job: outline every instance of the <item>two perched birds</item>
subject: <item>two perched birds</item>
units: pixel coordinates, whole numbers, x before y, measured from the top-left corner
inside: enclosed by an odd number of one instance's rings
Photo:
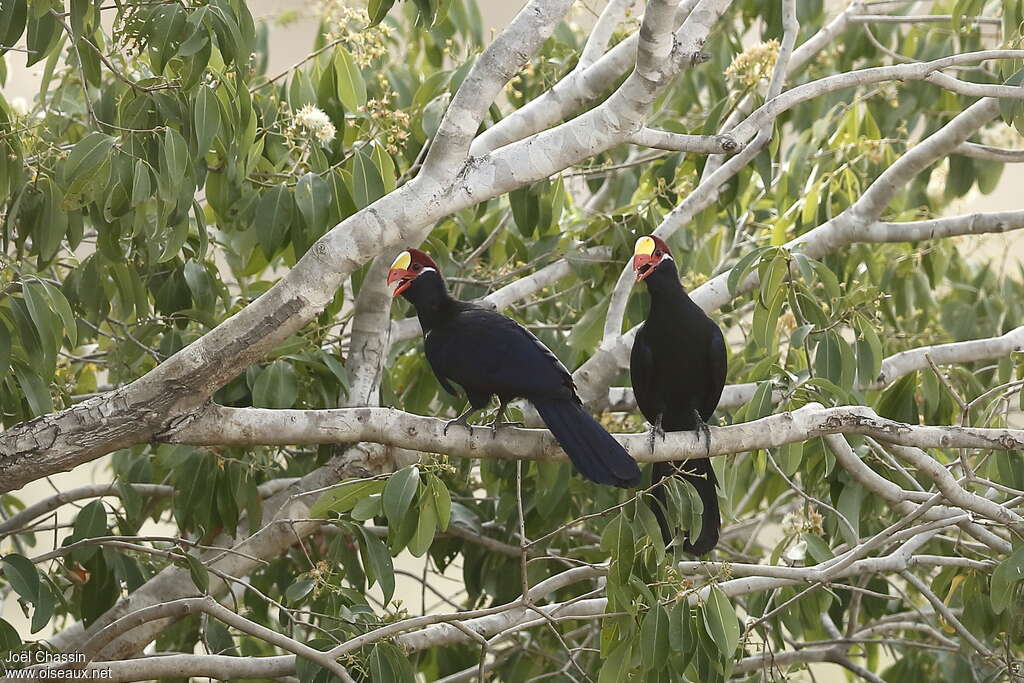
[[[457,396],[453,383],[461,387],[469,402],[468,410],[445,426],[468,426],[467,418],[496,396],[500,404],[491,429],[502,427],[508,402],[522,397],[532,404],[579,472],[596,483],[628,488],[640,485],[641,471],[626,451],[582,406],[570,372],[537,337],[509,317],[451,296],[435,262],[424,252],[410,248],[397,256],[387,276],[388,285],[398,283],[393,295],[401,295],[413,304],[423,331],[426,357],[442,388]],[[647,285],[651,300],[650,310],[634,341],[631,362],[632,385],[640,411],[652,426],[651,444],[666,431],[701,430],[711,448],[707,424],[721,396],[726,374],[726,349],[721,331],[688,296],[679,281],[675,263],[665,242],[654,235],[638,239],[632,260],[636,278]],[[683,549],[698,556],[711,552],[718,540],[720,521],[715,476],[708,458],[655,463],[652,472],[652,507],[667,546],[675,536],[665,514],[666,491],[662,480],[675,474],[684,477],[697,491],[704,506],[702,528],[695,540],[684,540]]]

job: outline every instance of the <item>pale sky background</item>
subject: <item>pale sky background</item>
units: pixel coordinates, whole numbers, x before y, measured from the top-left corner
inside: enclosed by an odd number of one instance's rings
[[[269,73],[277,73],[308,54],[317,24],[310,11],[312,3],[293,0],[278,2],[258,0],[249,4],[255,18],[271,18],[280,12],[292,10],[298,13],[299,19],[285,26],[272,23]],[[1024,165],[1007,165],[998,188],[994,193],[984,196],[974,194],[960,201],[949,210],[951,214],[984,211],[1016,210],[1022,208],[1020,188],[1024,186]],[[59,474],[43,481],[35,482],[16,493],[27,505],[51,495],[57,490],[64,490],[94,482],[108,482],[110,478],[105,458],[82,466],[71,472]],[[1002,258],[1009,255],[1011,265],[1015,265],[1024,251],[1024,235],[1011,233],[977,238],[956,238],[958,247],[972,252],[975,258]],[[7,57],[8,81],[2,90],[8,101],[21,96],[30,102],[36,91],[42,63],[26,70],[22,57],[10,52]],[[516,13],[523,3],[517,0],[480,0],[487,29],[499,29]],[[408,577],[397,576],[398,594],[413,612],[420,608],[420,584]],[[24,636],[28,638],[28,622],[15,602],[9,599],[3,606],[2,616],[14,625]],[[823,681],[844,680],[837,667],[829,665],[814,665],[815,674]],[[406,554],[399,557],[398,567],[419,575],[424,563]],[[61,508],[61,521],[71,521],[77,508],[69,505]],[[144,530],[167,534],[175,531],[168,524],[162,529],[155,524]],[[578,21],[586,24],[589,12],[578,2]],[[8,543],[0,545],[0,555],[12,551]],[[591,0],[587,5],[599,7],[605,3],[601,0]],[[460,589],[460,581],[451,584],[451,595]],[[456,580],[461,573],[449,572]],[[438,602],[428,597],[427,605]],[[41,637],[46,631],[31,637]]]

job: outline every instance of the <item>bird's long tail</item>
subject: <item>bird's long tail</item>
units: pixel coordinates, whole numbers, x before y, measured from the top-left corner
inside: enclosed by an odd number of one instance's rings
[[[662,480],[676,474],[680,475],[695,488],[703,504],[702,527],[695,540],[686,539],[682,548],[688,553],[699,556],[709,553],[717,544],[719,538],[721,521],[716,488],[716,477],[708,457],[677,462],[657,462],[653,464],[652,475],[652,484],[658,484],[650,491],[656,500],[649,502],[660,527],[664,542],[668,545],[675,535],[665,516],[666,490]]]
[[[626,488],[636,487],[640,482],[641,474],[638,466],[621,445],[589,414],[578,404],[570,400],[548,399],[530,399],[541,417],[579,472],[588,479],[598,483]]]

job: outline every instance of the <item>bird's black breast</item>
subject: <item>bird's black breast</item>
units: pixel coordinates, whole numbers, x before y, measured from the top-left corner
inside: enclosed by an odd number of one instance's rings
[[[640,410],[652,423],[660,413],[664,430],[688,430],[696,427],[695,411],[708,421],[718,404],[725,381],[726,357],[724,339],[717,325],[700,311],[676,311],[670,315],[653,312],[638,331],[631,356],[631,373],[634,392]]]
[[[575,396],[571,375],[565,367],[543,343],[518,323],[498,313],[470,304],[462,304],[457,312],[430,330],[425,339],[425,350],[428,361],[441,382],[452,381],[463,387],[468,393],[494,395],[504,398],[523,397],[569,398]]]

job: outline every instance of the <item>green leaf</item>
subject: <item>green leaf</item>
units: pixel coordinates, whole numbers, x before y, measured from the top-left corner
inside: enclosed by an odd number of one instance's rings
[[[115,141],[113,137],[97,132],[89,134],[76,144],[61,167],[60,182],[67,189],[66,194],[72,196],[86,195],[106,184],[109,177],[110,153]]]
[[[0,617],[0,652],[13,651],[19,649],[22,645],[22,641],[18,633],[10,623]]]
[[[855,318],[855,326],[860,337],[857,342],[857,376],[860,386],[866,386],[872,383],[880,374],[883,357],[883,352],[880,339],[871,322],[859,312]]]
[[[865,492],[859,484],[852,483],[846,485],[841,492],[836,508],[849,522],[850,527],[844,522],[837,520],[840,532],[851,546],[855,546],[859,542],[861,507]]]
[[[395,583],[393,561],[386,547],[378,537],[365,528],[360,526],[358,530],[362,537],[363,542],[360,546],[363,564],[369,581],[378,583],[382,591],[385,605],[389,603],[394,593]]]
[[[669,617],[663,606],[655,605],[649,609],[642,622],[640,632],[642,660],[648,670],[659,670],[665,666],[667,662],[666,654],[669,650]]]
[[[380,493],[367,496],[358,502],[351,510],[351,515],[352,519],[360,522],[364,522],[383,514],[381,499]],[[381,482],[382,487],[384,482]]]
[[[620,683],[629,680],[627,674],[630,668],[633,642],[624,638],[609,655],[607,659],[601,665],[598,683]]]
[[[37,372],[28,365],[16,360],[12,366],[16,378],[20,387],[23,392],[31,410],[34,415],[43,415],[53,411],[53,405],[47,382],[43,380]]]
[[[27,31],[26,47],[30,51],[26,63],[29,67],[49,56],[51,51],[57,44],[62,35],[60,26],[57,20],[47,9],[48,3],[44,2],[39,2],[45,11],[37,17],[29,19],[27,23]]]
[[[375,683],[415,683],[415,674],[411,661],[408,656],[394,645],[388,642],[378,642],[374,646],[369,658],[369,665],[371,680]]]
[[[298,394],[297,377],[295,370],[291,364],[281,360],[276,360],[261,371],[254,384],[252,390],[253,406],[260,408],[287,409],[294,404]]]
[[[44,177],[36,185],[42,196],[42,209],[35,236],[35,247],[41,263],[47,263],[53,259],[59,249],[66,232],[68,224],[68,213],[63,207],[64,195],[60,188],[48,178]]]
[[[43,352],[52,353],[59,344],[61,336],[58,330],[56,317],[50,309],[49,302],[42,284],[37,281],[25,281],[22,286],[22,290],[28,311],[42,343],[49,346]]]
[[[106,509],[101,500],[94,500],[79,511],[74,522],[72,539],[76,541],[105,536],[108,532]],[[86,545],[73,552],[73,558],[80,562],[87,562],[96,552],[99,548],[94,545]]]
[[[215,136],[221,131],[221,115],[219,103],[217,97],[209,87],[199,87],[194,112],[195,133],[197,142],[197,146],[200,156],[204,155],[209,148]]]
[[[295,202],[312,236],[321,236],[327,227],[328,214],[332,200],[330,186],[318,174],[310,172],[302,176],[297,183],[295,191]]]
[[[12,553],[5,556],[0,560],[5,578],[17,594],[28,603],[35,604],[39,601],[40,591],[40,581],[38,572],[32,562],[27,558],[19,554]]]
[[[166,128],[161,149],[161,169],[159,181],[161,197],[169,202],[178,200],[179,189],[184,181],[189,162],[189,155],[186,141],[178,131],[172,128]]]
[[[635,546],[632,528],[623,511],[618,516],[606,526],[601,539],[601,548],[611,554],[612,562],[611,570],[618,578],[622,584],[628,583],[633,567],[635,556]]]
[[[137,206],[152,197],[152,184],[150,167],[143,159],[136,160],[133,176],[131,199],[131,206]]]
[[[395,0],[369,0],[367,7],[367,12],[371,21],[370,27],[375,26],[381,22],[387,15],[389,11],[394,4]]]
[[[434,508],[432,497],[424,496],[421,499],[416,529],[408,545],[409,552],[415,557],[420,557],[431,547],[437,527],[437,515]]]
[[[407,513],[418,488],[420,480],[418,466],[410,465],[390,475],[383,491],[382,502],[385,515],[388,520],[390,528],[394,529],[398,527]]]
[[[53,592],[47,582],[41,580],[39,590],[39,599],[36,601],[32,616],[30,627],[31,633],[36,633],[48,625],[55,612],[56,601]]]
[[[358,210],[364,208],[383,196],[385,192],[384,182],[380,172],[371,155],[365,146],[355,152],[350,162],[350,167],[352,178],[352,197]]]
[[[1015,584],[1024,580],[1024,546],[1021,546],[994,569],[991,579],[990,597],[993,612],[1000,614],[1012,603],[1015,590]]]
[[[283,183],[263,192],[256,209],[254,220],[257,238],[265,256],[269,261],[282,246],[293,219],[294,205],[291,193]]]
[[[5,323],[0,320],[0,380],[2,380],[9,374],[10,366],[12,343],[10,331]]]
[[[370,495],[380,493],[384,488],[386,481],[373,479],[375,480],[358,480],[346,483],[323,493],[309,511],[312,518],[322,518],[332,511],[342,513],[353,509],[357,504]]]
[[[842,386],[843,370],[843,357],[841,345],[846,343],[832,330],[825,331],[822,339],[818,345],[815,355],[815,374],[831,381],[837,385]]]
[[[426,478],[434,511],[436,515],[438,525],[442,532],[447,530],[451,517],[452,500],[449,492],[442,480],[432,473],[427,473]]]
[[[208,593],[209,587],[209,574],[207,568],[202,564],[198,558],[186,552],[185,557],[188,566],[191,579],[200,592],[204,594]]]
[[[659,565],[663,562],[665,555],[665,548],[659,525],[650,505],[658,504],[651,496],[637,505],[634,517],[634,523],[638,529],[643,529],[644,534],[650,539],[650,546],[655,554]]]
[[[285,591],[284,596],[287,602],[291,605],[296,605],[312,591],[316,584],[316,582],[310,579],[299,579],[291,584]]]
[[[350,53],[343,47],[338,46],[335,51],[334,66],[336,71],[338,91],[338,98],[349,112],[355,112],[361,106],[365,105],[367,100],[367,91],[363,77]]]
[[[0,0],[0,46],[15,46],[19,41],[26,26],[28,13],[26,0]],[[0,50],[0,55],[4,54],[7,50]]]
[[[734,610],[727,596],[716,586],[712,586],[707,599],[702,608],[705,625],[708,633],[717,646],[723,657],[731,661],[734,656],[740,637],[740,630],[739,623]]]

